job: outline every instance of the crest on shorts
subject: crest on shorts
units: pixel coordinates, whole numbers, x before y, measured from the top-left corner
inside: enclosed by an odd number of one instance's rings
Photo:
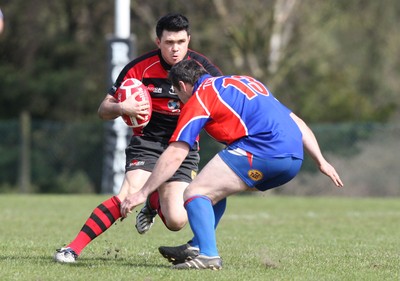
[[[248,171],[248,176],[254,181],[258,181],[262,180],[263,176],[263,173],[261,171],[254,169]]]
[[[192,180],[197,176],[197,172],[194,170],[191,171],[191,176]]]

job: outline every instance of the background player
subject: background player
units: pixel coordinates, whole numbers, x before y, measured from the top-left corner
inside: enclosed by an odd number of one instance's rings
[[[146,85],[151,95],[153,110],[151,120],[143,130],[134,130],[130,143],[126,150],[126,173],[119,194],[108,199],[95,208],[74,240],[56,252],[54,256],[55,261],[65,263],[75,262],[83,249],[93,240],[109,228],[115,221],[121,217],[120,208],[120,203],[128,194],[132,194],[139,190],[149,177],[157,160],[168,145],[169,140],[176,126],[181,109],[181,103],[168,78],[168,72],[172,65],[182,60],[193,60],[200,64],[213,75],[221,75],[219,69],[215,66],[204,56],[189,49],[190,35],[189,23],[186,17],[180,14],[168,14],[157,21],[156,32],[156,43],[158,48],[137,58],[125,66],[100,106],[98,112],[100,117],[105,120],[112,120],[124,114],[136,117],[140,114],[146,114],[148,107],[145,103],[137,103],[133,97],[119,104],[115,95],[119,87],[126,78],[136,78]],[[183,193],[188,184],[197,173],[199,160],[197,140],[190,146],[187,156],[178,170],[167,179],[165,183],[159,186],[158,192],[153,193],[149,198],[137,218],[136,226],[139,233],[144,233],[151,227],[157,212],[168,228],[175,231],[180,230],[187,222],[187,213],[183,206]],[[224,202],[220,204],[225,209]]]
[[[181,269],[195,268],[200,269],[222,269],[222,261],[218,253],[214,228],[216,223],[215,214],[212,206],[229,195],[248,190],[256,190],[263,191],[283,185],[296,176],[300,169],[303,159],[303,146],[318,166],[321,172],[329,176],[336,186],[342,187],[343,183],[333,166],[323,157],[316,139],[310,128],[298,117],[274,97],[262,83],[251,77],[245,76],[230,76],[212,77],[195,61],[181,61],[170,70],[170,77],[181,101],[185,104],[176,129],[165,152],[160,157],[151,176],[138,193],[127,196],[121,205],[121,212],[124,217],[136,206],[144,201],[148,195],[175,172],[185,158],[200,131],[203,127],[215,139],[228,146],[212,158],[184,192],[184,199],[191,227],[199,248],[199,255],[192,259],[175,265],[174,268]]]
[[[4,16],[0,7],[0,35],[3,31],[4,27]]]

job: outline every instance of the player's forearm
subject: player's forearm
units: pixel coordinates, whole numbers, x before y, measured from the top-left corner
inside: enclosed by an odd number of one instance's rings
[[[303,143],[304,147],[307,152],[318,166],[320,166],[325,160],[320,149],[319,145],[315,136],[309,127],[308,127],[304,129],[303,138]]]
[[[106,97],[100,105],[98,109],[98,114],[101,119],[106,120],[111,120],[116,118],[122,115],[123,113],[123,108],[121,107],[121,103],[119,103],[114,99],[110,97]]]
[[[320,166],[325,160],[320,149],[318,142],[314,134],[307,124],[300,118],[295,115],[292,112],[291,116],[298,126],[302,134],[302,137],[303,145],[306,151],[318,166]]]

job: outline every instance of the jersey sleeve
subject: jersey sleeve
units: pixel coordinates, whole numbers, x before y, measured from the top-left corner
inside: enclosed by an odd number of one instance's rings
[[[152,58],[157,56],[158,50],[153,50],[140,56],[126,64],[117,77],[112,86],[109,90],[108,94],[115,97],[116,92],[120,86],[123,82],[125,80],[129,78],[134,78],[139,80],[143,82],[143,77],[144,69],[148,67],[150,62],[148,61]]]
[[[182,110],[179,118],[177,126],[171,138],[170,137],[170,142],[181,141],[188,143],[191,148],[197,140],[198,136],[202,129],[210,118],[209,112],[201,105],[196,97],[192,97],[185,105]]]
[[[292,114],[292,110],[291,110],[286,106],[279,101],[279,100],[275,98],[276,101],[281,105],[281,109],[289,115],[291,112]]]

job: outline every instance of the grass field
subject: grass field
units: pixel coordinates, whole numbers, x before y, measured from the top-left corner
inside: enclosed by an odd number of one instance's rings
[[[56,264],[51,260],[55,249],[72,240],[92,210],[108,196],[98,195],[79,196],[41,195],[24,196],[12,195],[0,195],[0,280],[202,280],[400,280],[400,199],[304,198],[300,197],[250,196],[237,196],[228,198],[228,207],[217,232],[218,246],[225,265],[221,271],[201,270],[179,271],[171,269],[169,263],[159,255],[157,247],[161,245],[179,245],[192,236],[188,226],[180,232],[169,232],[158,218],[152,230],[141,237],[134,228],[134,214],[123,222],[119,222],[95,240],[83,251],[78,263],[71,265]]]

